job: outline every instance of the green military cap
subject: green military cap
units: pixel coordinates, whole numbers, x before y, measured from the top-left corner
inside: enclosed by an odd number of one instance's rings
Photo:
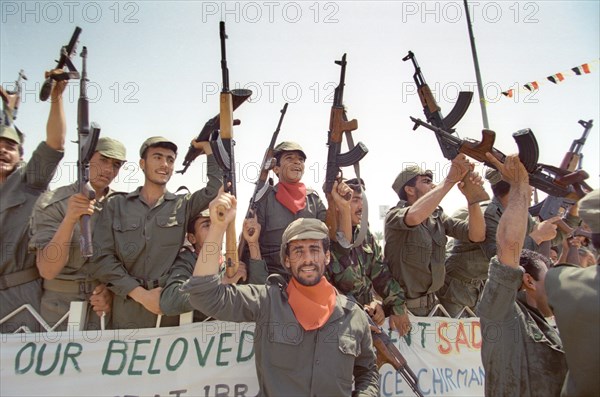
[[[424,170],[416,164],[412,164],[405,167],[403,171],[399,173],[392,185],[392,189],[399,195],[406,183],[412,179],[417,176],[421,176],[426,175],[433,178],[433,174],[431,170]]]
[[[152,147],[160,143],[163,143],[170,147],[170,149],[177,153],[177,145],[168,139],[161,136],[155,136],[149,138],[145,140],[140,149],[140,157],[143,157],[144,153],[145,152],[147,148]]]
[[[497,170],[492,168],[488,168],[485,173],[485,177],[492,186],[496,184],[502,180],[501,173]]]
[[[352,178],[354,179],[346,180],[345,182],[348,186],[354,190],[360,190],[361,185],[362,187],[363,188],[361,189],[366,190],[366,187],[363,179],[361,178]]]
[[[599,194],[600,190],[597,189],[587,194],[584,198],[579,201],[579,215],[582,220],[590,227],[593,233],[600,233],[600,196]]]
[[[303,156],[305,160],[307,157],[302,148],[299,144],[294,142],[284,141],[279,144],[274,148],[274,152],[275,156],[278,156],[281,152],[288,151],[296,151],[300,152],[302,156]]]
[[[315,218],[298,218],[288,225],[282,236],[282,242],[280,252],[281,262],[285,263],[285,253],[287,248],[287,244],[291,241],[298,240],[321,240],[328,237],[328,228],[323,222]]]
[[[22,139],[22,135],[18,133],[16,129],[12,126],[0,125],[0,138],[3,138],[11,140],[17,143],[18,144],[22,144],[23,140]]]
[[[96,151],[106,157],[122,161],[126,161],[126,149],[124,145],[120,141],[107,137],[99,137],[96,147]]]

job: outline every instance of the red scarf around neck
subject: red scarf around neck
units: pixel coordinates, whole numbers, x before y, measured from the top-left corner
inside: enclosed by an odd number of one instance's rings
[[[323,276],[317,285],[311,286],[305,286],[296,281],[293,277],[287,287],[288,301],[293,311],[296,318],[302,327],[307,331],[318,329],[325,324],[332,314],[335,307],[336,299],[336,290]]]
[[[278,189],[276,193],[276,199],[294,214],[297,213],[306,207],[306,188],[304,184],[300,182],[294,183],[288,183],[279,181],[278,185]]]

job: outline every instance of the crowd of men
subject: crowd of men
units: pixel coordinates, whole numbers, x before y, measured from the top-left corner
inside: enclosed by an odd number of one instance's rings
[[[116,139],[101,136],[90,162],[90,183],[96,199],[80,194],[78,182],[49,191],[48,186],[64,153],[66,124],[62,99],[66,81],[57,81],[52,90],[46,140],[35,149],[28,162],[23,161],[23,136],[13,124],[10,110],[5,107],[0,133],[0,208],[2,259],[0,266],[0,319],[28,303],[55,330],[65,330],[71,301],[88,301],[85,329],[99,329],[102,319],[108,328],[144,328],[158,326],[178,326],[180,314],[194,310],[194,322],[211,318],[229,321],[255,321],[258,327],[297,323],[298,333],[266,329],[254,340],[259,386],[265,395],[351,395],[378,395],[378,374],[366,312],[379,326],[389,317],[390,328],[402,336],[411,331],[410,315],[429,316],[441,307],[452,316],[462,316],[467,308],[481,315],[483,343],[482,354],[488,395],[551,395],[598,392],[598,292],[599,205],[597,191],[588,194],[579,205],[573,205],[563,219],[568,226],[592,229],[588,237],[574,237],[556,227],[557,217],[540,223],[528,214],[531,196],[527,173],[516,156],[508,156],[504,163],[489,157],[496,169],[486,173],[494,198],[482,201],[484,179],[474,172],[474,164],[462,153],[453,160],[447,176],[436,186],[432,172],[412,165],[402,169],[391,185],[400,200],[386,215],[384,250],[362,219],[366,182],[359,178],[337,181],[332,192],[333,200],[327,210],[318,193],[302,183],[306,154],[297,142],[281,142],[275,149],[273,171],[278,180],[257,203],[253,216],[244,221],[242,237],[246,242],[238,272],[231,278],[223,273],[222,242],[227,225],[235,219],[236,198],[223,191],[223,177],[207,141],[191,143],[207,156],[207,185],[194,193],[174,194],[167,189],[177,158],[178,144],[158,135],[144,140],[139,150],[139,165],[144,175],[144,184],[131,192],[115,192],[110,186],[128,156],[125,146]],[[39,322],[26,310],[0,323],[0,332],[41,331]],[[91,215],[94,255],[88,259],[80,253],[80,218]],[[439,205],[456,185],[466,198],[466,208],[449,217]],[[328,209],[337,217],[338,238],[331,239],[325,221]],[[326,343],[322,337],[331,326],[338,330],[337,344]],[[555,314],[558,330],[546,321]],[[488,331],[501,329],[495,339]],[[298,362],[313,364],[299,367]]]

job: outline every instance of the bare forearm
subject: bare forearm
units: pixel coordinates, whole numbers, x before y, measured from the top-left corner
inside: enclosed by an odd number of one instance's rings
[[[56,150],[64,150],[66,131],[66,119],[64,110],[62,94],[55,94],[53,88],[53,94],[51,100],[50,112],[47,123],[47,131],[46,144],[50,147]]]
[[[515,268],[519,266],[519,258],[527,228],[530,188],[526,185],[512,185],[509,195],[508,204],[500,220],[497,231],[498,259],[502,264]]]
[[[223,236],[226,230],[226,228],[219,227],[215,225],[211,225],[205,241],[199,254],[193,274],[195,276],[202,276],[219,274],[221,249],[223,241]]]
[[[418,199],[415,203],[411,205],[405,217],[405,223],[409,226],[415,226],[421,223],[431,215],[439,205],[442,200],[455,184],[455,182],[451,182],[447,180],[444,180],[441,185],[428,192],[422,197]]]
[[[470,241],[475,242],[484,242],[486,235],[486,227],[483,215],[480,207],[478,203],[474,203],[469,205],[468,210],[469,214],[468,218],[469,228],[469,232],[468,232]]]

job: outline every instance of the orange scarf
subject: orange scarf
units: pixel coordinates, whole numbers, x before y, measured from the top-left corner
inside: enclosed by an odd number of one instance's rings
[[[296,318],[304,329],[308,331],[317,329],[321,327],[325,324],[332,314],[336,303],[336,292],[334,287],[327,281],[325,277],[322,277],[319,283],[313,286],[305,286],[299,283],[293,278],[287,287],[287,291],[289,298],[288,300]]]
[[[300,182],[294,183],[288,183],[279,181],[278,185],[278,189],[276,193],[276,199],[294,214],[295,214],[306,207],[306,188],[304,184]]]

